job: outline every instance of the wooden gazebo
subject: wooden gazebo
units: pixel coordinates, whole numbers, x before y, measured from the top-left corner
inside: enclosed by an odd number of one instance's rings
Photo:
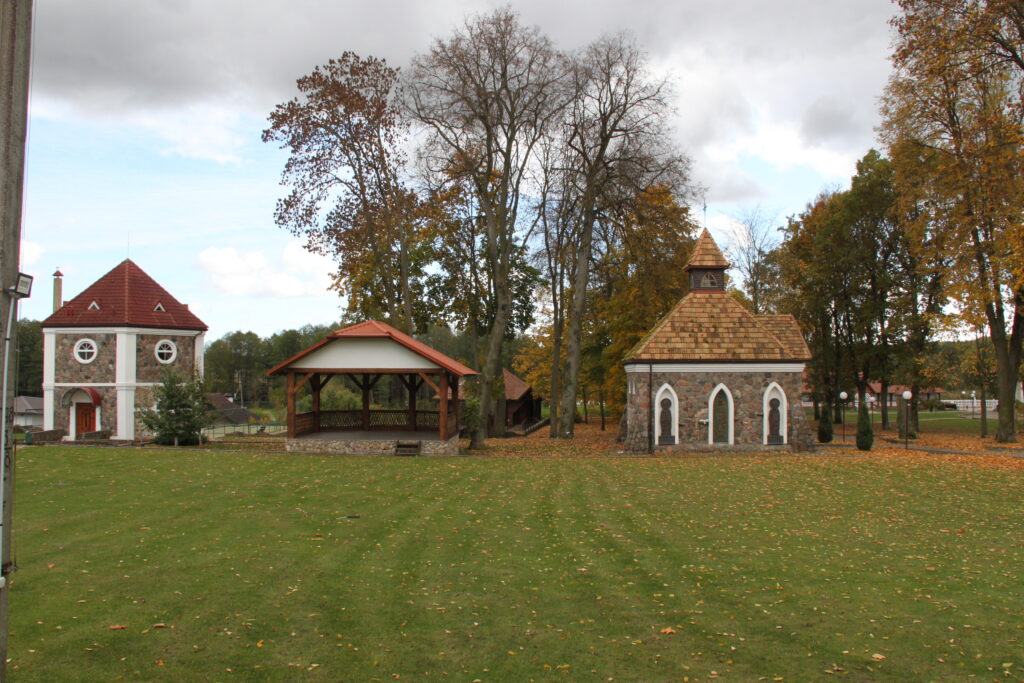
[[[299,452],[387,454],[393,453],[457,454],[460,416],[459,378],[477,374],[473,370],[390,326],[378,321],[368,321],[335,331],[316,344],[268,371],[267,375],[284,375],[287,379],[287,450]],[[320,392],[335,376],[347,376],[362,391],[362,408],[354,410],[321,410]],[[385,375],[396,375],[406,390],[408,400],[405,409],[375,409],[371,407],[371,390]],[[438,396],[436,408],[421,409],[417,404],[417,392],[426,383]],[[304,413],[296,412],[297,396],[307,385],[312,397],[311,411]]]

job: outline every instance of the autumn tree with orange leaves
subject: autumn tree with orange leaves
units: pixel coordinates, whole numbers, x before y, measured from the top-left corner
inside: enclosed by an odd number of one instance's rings
[[[1024,5],[1014,0],[899,0],[901,14],[892,21],[898,33],[893,57],[894,69],[883,103],[883,136],[893,155],[900,195],[920,209],[915,222],[920,232],[944,235],[933,244],[948,259],[949,293],[968,314],[984,318],[993,344],[998,371],[999,422],[995,437],[998,442],[1016,442],[1014,392],[1019,376],[1024,328]]]

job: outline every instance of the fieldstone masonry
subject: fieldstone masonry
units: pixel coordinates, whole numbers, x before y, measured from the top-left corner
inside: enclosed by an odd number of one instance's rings
[[[136,338],[136,368],[137,382],[159,382],[161,372],[165,369],[170,368],[185,376],[191,376],[195,370],[195,336],[167,335],[156,335],[138,334]],[[161,363],[156,357],[155,352],[156,344],[165,339],[172,341],[177,346],[177,354],[175,360],[168,364]]]
[[[116,335],[107,333],[91,333],[87,334],[58,334],[55,338],[55,381],[65,383],[89,383],[114,382],[116,375]],[[97,344],[97,355],[91,363],[82,363],[77,360],[74,353],[74,346],[80,339],[92,339]]]
[[[398,440],[347,440],[307,439],[297,438],[295,439],[286,439],[286,450],[290,453],[303,453],[349,455],[395,455],[397,448]],[[432,440],[421,441],[421,455],[444,455],[453,456],[459,454],[459,440],[457,435],[446,441]]]
[[[653,374],[653,396],[666,382],[672,387],[678,398],[678,424],[679,442],[675,445],[655,445],[656,452],[669,452],[712,449],[708,442],[709,419],[708,402],[712,391],[721,383],[731,391],[734,404],[734,445],[748,451],[751,445],[766,448],[788,450],[801,450],[813,446],[813,434],[800,403],[801,374],[792,372],[739,372],[693,373],[659,372],[656,365]],[[652,395],[647,371],[627,374],[627,426],[626,449],[635,452],[647,452],[650,426],[649,401]],[[764,426],[764,393],[774,381],[785,393],[788,405],[787,444],[779,446],[763,446]],[[717,444],[712,448],[717,451],[727,447]],[[655,420],[660,418],[655,410]]]

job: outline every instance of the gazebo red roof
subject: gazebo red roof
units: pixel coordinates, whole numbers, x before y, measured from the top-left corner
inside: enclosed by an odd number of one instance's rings
[[[385,323],[371,320],[334,331],[320,341],[268,371],[267,375],[277,374],[299,359],[337,339],[348,338],[387,338],[405,347],[458,377],[478,374],[474,370]]]
[[[131,260],[126,259],[42,322],[42,327],[71,327],[122,326],[206,331],[208,327]]]

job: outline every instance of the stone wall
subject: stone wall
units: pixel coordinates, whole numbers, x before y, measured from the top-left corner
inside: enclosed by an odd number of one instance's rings
[[[333,454],[346,455],[395,455],[398,440],[347,440],[307,439],[298,438],[294,439],[286,439],[286,452],[293,453]],[[447,441],[421,441],[421,455],[459,455],[459,441],[457,435]]]
[[[787,450],[809,448],[813,443],[813,436],[800,402],[801,372],[741,372],[694,373],[660,372],[654,365],[653,386],[655,395],[663,384],[668,383],[674,390],[678,399],[678,443],[674,446],[655,446],[655,451],[712,450],[749,450],[752,446]],[[627,424],[626,449],[635,452],[648,452],[650,386],[648,372],[627,373]],[[709,421],[708,402],[712,391],[721,382],[731,391],[734,404],[734,447],[708,444]],[[763,396],[773,381],[785,392],[788,405],[787,425],[788,445],[769,447],[763,445]]]
[[[136,338],[136,382],[159,382],[162,370],[171,369],[187,377],[191,377],[195,370],[195,336],[168,335],[157,335],[139,334]],[[177,346],[177,354],[175,360],[167,364],[159,362],[155,355],[155,349],[158,342],[165,339],[172,341]]]
[[[138,387],[135,392],[135,407],[134,412],[135,432],[135,438],[139,439],[152,438],[153,434],[143,425],[140,416],[142,410],[154,407],[154,387]]]
[[[82,334],[76,333],[55,335],[55,383],[93,383],[114,382],[116,378],[116,334],[106,333],[99,334],[95,333]],[[74,356],[74,346],[79,340],[85,338],[93,339],[97,346],[97,355],[91,363],[80,363]]]

